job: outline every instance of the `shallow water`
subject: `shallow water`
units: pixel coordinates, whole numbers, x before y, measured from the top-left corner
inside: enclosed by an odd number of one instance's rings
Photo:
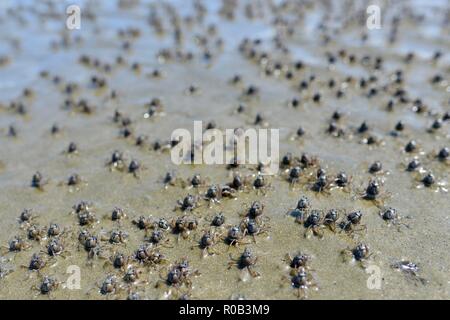
[[[280,128],[280,153],[292,152],[297,155],[306,152],[317,156],[331,174],[343,170],[354,176],[352,182],[356,190],[368,182],[367,165],[378,159],[389,172],[383,188],[391,194],[385,204],[396,208],[411,228],[388,226],[378,215],[378,208],[345,192],[334,189],[328,197],[300,187],[292,189],[282,177],[270,177],[272,187],[264,197],[254,191],[240,194],[237,200],[225,200],[209,209],[206,204],[194,211],[201,224],[188,241],[169,234],[173,248],[160,249],[172,263],[186,255],[201,275],[192,279],[191,299],[225,299],[239,297],[254,299],[295,299],[294,291],[285,278],[289,272],[283,259],[286,253],[306,252],[312,256],[311,268],[319,289],[308,292],[311,299],[446,299],[450,298],[449,215],[449,193],[416,188],[413,175],[404,171],[399,164],[411,158],[401,148],[413,137],[427,153],[450,145],[448,123],[435,134],[426,133],[436,115],[449,111],[450,29],[443,23],[445,10],[450,9],[443,1],[423,7],[406,2],[386,11],[386,18],[405,8],[434,16],[421,23],[405,18],[401,25],[397,42],[391,45],[384,44],[389,30],[366,31],[353,20],[325,46],[317,35],[314,22],[323,14],[324,6],[317,5],[305,10],[305,21],[288,40],[289,56],[274,50],[271,38],[276,33],[266,4],[264,18],[248,21],[239,9],[235,21],[227,21],[216,15],[221,3],[210,1],[204,26],[214,21],[224,42],[223,50],[213,49],[214,57],[212,64],[204,62],[194,41],[195,34],[205,34],[205,27],[183,28],[184,47],[194,51],[194,61],[187,63],[172,61],[161,63],[155,57],[160,49],[174,47],[170,26],[161,4],[157,6],[168,32],[163,36],[156,35],[147,23],[149,4],[142,1],[134,7],[119,10],[112,1],[83,2],[82,13],[90,2],[96,21],[83,18],[81,30],[71,32],[64,29],[64,7],[60,4],[54,6],[55,17],[41,17],[50,10],[42,0],[34,9],[25,0],[20,11],[14,2],[16,16],[3,10],[0,20],[0,54],[10,57],[10,62],[0,68],[0,185],[1,243],[6,245],[15,235],[26,236],[16,220],[23,208],[31,208],[38,216],[36,223],[43,227],[55,221],[74,231],[65,238],[67,258],[56,257],[56,265],[45,267],[41,274],[55,276],[61,281],[67,279],[66,268],[73,264],[81,267],[81,290],[71,290],[61,287],[52,294],[54,298],[103,299],[96,286],[110,273],[120,274],[111,267],[103,267],[104,261],[96,259],[93,266],[87,266],[87,253],[77,248],[76,234],[80,228],[71,212],[72,206],[82,200],[92,201],[98,219],[110,213],[115,206],[123,208],[130,218],[120,226],[131,235],[126,245],[118,250],[132,254],[144,240],[144,233],[131,224],[131,219],[141,215],[170,218],[181,214],[173,211],[176,201],[195,191],[174,187],[164,189],[161,181],[167,171],[175,171],[179,177],[188,178],[199,172],[213,183],[230,182],[230,173],[221,166],[175,166],[170,160],[170,155],[135,146],[133,139],[118,138],[119,130],[112,117],[116,108],[132,118],[134,133],[149,135],[149,141],[167,140],[175,128],[193,129],[193,120],[215,121],[219,128],[249,127],[258,111],[268,119],[270,128]],[[229,254],[236,258],[244,247],[228,249],[225,243],[215,246],[221,254],[200,259],[200,248],[192,249],[213,214],[223,210],[228,224],[239,224],[239,214],[257,198],[264,203],[270,229],[267,236],[257,235],[257,243],[249,245],[259,257],[255,268],[262,276],[254,279],[234,267],[228,270]],[[316,209],[363,210],[367,232],[353,239],[346,235],[326,232],[323,239],[303,237],[305,228],[285,213],[295,206],[301,195],[307,195]],[[383,109],[391,95],[382,92],[369,100],[354,83],[348,86],[342,99],[335,98],[336,89],[330,90],[326,84],[330,77],[341,80],[350,74],[357,79],[374,74],[384,84],[397,68],[404,69],[405,88],[414,100],[418,96],[430,107],[431,115],[419,115],[411,111],[411,104],[399,105],[389,114]],[[39,283],[39,275],[20,267],[28,264],[32,254],[44,248],[45,241],[20,254],[4,253],[15,271],[0,280],[0,299],[44,298],[31,288]],[[284,63],[302,60],[306,66],[292,81],[263,75],[258,65],[247,60],[236,48],[244,37],[263,39],[263,45]],[[372,132],[383,138],[384,145],[372,147],[359,143],[359,136],[337,139],[326,134],[327,121],[335,109],[344,112],[342,124],[351,129],[367,120]],[[380,268],[382,275],[381,289],[371,289],[367,285],[369,274],[357,264],[344,263],[340,254],[342,250],[356,245],[360,241],[367,243],[373,253],[368,263]],[[330,68],[326,63],[326,52],[337,52],[341,47],[356,55],[383,56],[383,71],[373,71],[357,63],[353,66],[339,60]],[[105,164],[114,149],[124,151],[128,159],[136,158],[146,166],[137,179],[130,174],[108,171]],[[66,96],[60,91],[66,81],[79,83],[73,98],[85,98],[96,107],[93,115],[82,115],[61,108]],[[144,270],[149,283],[134,286],[144,299],[166,298],[167,287],[155,288],[160,271]],[[421,267],[420,276],[428,281],[426,285],[411,280],[389,265],[402,259],[414,261]],[[246,114],[235,114],[242,89],[251,84],[261,89],[259,98],[249,102]],[[165,116],[144,120],[145,103],[158,96],[163,100]],[[124,51],[116,32],[127,27],[140,27],[141,37],[131,40],[131,50]],[[82,53],[112,65],[112,72],[106,73],[83,66],[77,62]],[[425,165],[442,181],[449,180],[449,166],[422,157]],[[58,184],[75,171],[88,182],[75,191]],[[38,170],[50,180],[42,192],[29,187],[31,176]],[[92,74],[107,78],[108,89],[94,90],[87,85]],[[97,234],[119,228],[118,224],[103,219],[90,232]],[[293,87],[313,73],[317,79],[304,95]],[[22,100],[29,112],[23,116],[8,110],[9,101]],[[401,137],[393,138],[388,133],[401,118],[407,127]],[[52,42],[61,40],[61,33],[70,39],[68,47],[50,48]],[[77,156],[62,153],[73,140],[80,148]],[[432,86],[428,80],[438,72],[444,76],[443,84]],[[300,125],[307,135],[299,141],[289,140]],[[231,86],[228,82],[237,72],[243,76],[243,85]],[[193,83],[201,89],[200,94],[189,96],[184,92]],[[412,50],[417,54],[410,65],[403,64],[404,55]],[[295,96],[303,99],[298,108],[288,107],[287,102]],[[163,71],[162,79],[152,79],[148,75],[155,67]],[[318,91],[322,94],[321,104],[315,104],[307,97]],[[58,123],[63,130],[57,137],[50,134],[52,123]],[[36,92],[32,98],[20,97],[25,86]],[[429,59],[437,49],[444,54],[437,64]],[[18,129],[18,137],[6,136],[11,123]],[[192,5],[178,10],[181,15],[192,14]],[[111,89],[117,90],[117,100],[106,98]],[[114,64],[118,54],[127,62],[122,66]],[[142,64],[139,72],[131,71],[133,61]],[[56,86],[50,79],[56,74],[63,82]],[[359,39],[364,30],[369,37],[365,45]],[[48,69],[50,77],[43,80],[38,73]],[[366,6],[358,2],[349,12]],[[333,13],[342,18],[343,12],[337,7]],[[26,24],[19,23],[19,16],[24,16]],[[249,167],[241,172],[256,173]],[[116,297],[127,297],[125,290]]]

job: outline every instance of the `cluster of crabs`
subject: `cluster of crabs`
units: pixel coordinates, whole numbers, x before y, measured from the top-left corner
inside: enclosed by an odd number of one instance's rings
[[[55,222],[46,227],[40,227],[36,221],[39,217],[30,209],[24,209],[18,217],[20,229],[24,230],[25,236],[19,235],[10,240],[7,246],[3,247],[5,256],[1,262],[1,277],[5,276],[16,270],[7,263],[14,260],[15,254],[35,248],[35,242],[40,250],[32,254],[29,263],[20,267],[28,270],[30,278],[36,272],[40,280],[39,284],[33,285],[38,294],[51,296],[54,290],[66,285],[59,281],[56,276],[47,274],[47,271],[58,263],[58,259],[67,259],[74,250],[86,252],[86,267],[95,267],[98,261],[103,261],[103,267],[111,269],[105,279],[89,290],[87,294],[91,295],[94,289],[101,295],[109,297],[117,297],[126,292],[129,299],[137,299],[141,296],[137,289],[151,282],[150,275],[153,270],[158,270],[160,279],[156,281],[155,288],[166,285],[173,296],[187,299],[190,291],[184,292],[180,288],[190,289],[192,285],[192,278],[200,274],[198,270],[191,268],[187,257],[171,265],[161,249],[174,247],[174,240],[188,239],[196,242],[190,249],[200,248],[200,257],[211,255],[220,254],[220,250],[215,250],[214,246],[221,242],[227,247],[249,244],[256,241],[256,235],[268,232],[262,216],[264,206],[256,200],[242,216],[242,221],[237,225],[226,225],[224,213],[220,212],[209,218],[203,219],[188,212],[196,208],[190,196],[188,196],[174,209],[183,211],[182,215],[170,219],[139,216],[131,220],[136,229],[144,231],[143,242],[131,255],[126,253],[126,247],[129,234],[122,228],[128,217],[122,208],[116,207],[109,213],[98,219],[92,202],[81,201],[74,205],[70,213],[75,216],[79,231],[72,227],[63,227]],[[257,259],[247,246],[241,256],[236,259],[230,256],[229,268],[235,265],[240,269],[246,268],[253,277],[260,275],[252,269]],[[96,231],[96,225],[101,225],[102,220],[112,221],[117,227],[109,231],[103,229]],[[193,240],[192,233],[199,228],[199,220],[206,220],[206,225],[199,238]],[[7,260],[6,254],[14,255]]]
[[[165,254],[180,241],[188,241],[192,252],[198,251],[201,258],[219,255],[234,249],[239,255],[231,255],[226,267],[242,270],[254,278],[261,277],[255,243],[265,237],[269,238],[274,227],[271,219],[276,213],[266,211],[263,199],[283,191],[273,185],[288,186],[298,199],[298,191],[324,198],[333,194],[374,204],[381,219],[399,229],[410,228],[398,210],[383,203],[392,195],[383,187],[391,172],[377,159],[353,175],[368,174],[371,178],[357,186],[358,181],[344,171],[329,171],[316,156],[305,152],[298,156],[293,153],[307,141],[324,140],[330,145],[347,143],[359,151],[353,142],[381,153],[385,147],[403,160],[394,159],[402,171],[411,176],[415,187],[447,193],[445,178],[435,173],[446,170],[450,162],[446,131],[450,118],[450,112],[432,110],[427,104],[428,98],[419,96],[405,84],[413,60],[417,58],[440,71],[443,53],[438,50],[430,58],[416,57],[413,52],[398,56],[399,63],[393,70],[379,54],[337,47],[339,34],[330,34],[325,15],[315,33],[326,52],[317,51],[318,65],[293,58],[289,49],[302,29],[301,21],[290,19],[293,12],[302,18],[307,9],[290,0],[270,4],[270,28],[275,31],[272,39],[243,38],[236,51],[262,75],[257,80],[250,72],[240,75],[238,65],[222,90],[238,97],[232,100],[232,122],[258,128],[286,126],[289,112],[307,112],[322,114],[327,105],[352,104],[344,99],[351,96],[376,102],[389,117],[401,110],[402,116],[388,132],[379,132],[375,117],[359,122],[350,111],[336,109],[314,125],[319,131],[309,132],[295,121],[284,144],[291,148],[280,159],[280,173],[271,177],[266,175],[266,164],[248,166],[235,159],[227,165],[229,180],[214,184],[199,174],[184,179],[169,171],[155,182],[165,189],[188,190],[188,194],[176,202],[169,218],[138,215],[131,220],[123,208],[117,207],[100,218],[93,204],[82,200],[72,207],[73,224],[65,226],[55,222],[43,226],[38,223],[39,217],[32,209],[24,209],[19,216],[20,233],[9,240],[0,257],[0,279],[14,272],[13,259],[21,251],[33,250],[28,263],[22,266],[31,276],[37,273],[40,281],[32,286],[40,294],[49,296],[64,284],[48,272],[62,259],[69,259],[75,252],[85,254],[87,267],[102,266],[106,271],[105,278],[86,292],[90,295],[141,299],[140,288],[151,285],[168,289],[167,294],[182,299],[189,298],[194,279],[201,272],[192,267],[188,255],[171,263]],[[171,3],[149,5],[148,28],[131,27],[117,29],[116,39],[120,53],[113,63],[99,56],[80,53],[77,62],[91,76],[81,84],[57,74],[58,68],[45,68],[39,72],[39,81],[49,84],[62,97],[61,110],[84,121],[94,120],[97,115],[114,127],[110,154],[97,164],[99,170],[106,169],[111,175],[130,176],[131,183],[151,179],[144,162],[137,154],[149,153],[153,160],[167,154],[181,142],[175,139],[149,139],[157,136],[158,130],[152,127],[151,136],[138,131],[161,122],[168,127],[175,112],[184,112],[184,102],[208,92],[197,83],[185,84],[182,99],[171,104],[162,97],[153,97],[140,105],[139,111],[119,107],[129,92],[118,90],[112,74],[131,70],[130,87],[136,82],[154,85],[168,77],[172,66],[189,68],[189,64],[210,67],[227,51],[221,24],[203,22],[208,9],[202,1],[195,1],[194,11],[183,17]],[[305,195],[286,214],[300,225],[300,239],[323,239],[328,235],[349,237],[354,245],[341,251],[344,260],[358,261],[363,268],[373,253],[367,244],[359,238],[367,231],[363,211],[331,208],[324,210],[315,209]],[[284,258],[289,270],[284,283],[290,283],[298,298],[307,298],[309,291],[319,289],[310,264],[311,256],[301,252]],[[217,18],[226,20],[224,27],[241,14],[247,22],[260,19],[264,12],[264,1],[241,7],[237,1],[223,1]],[[32,115],[33,99],[41,93],[27,86],[20,96],[0,106],[0,110],[19,117]],[[139,61],[136,44],[148,29],[161,39],[168,35],[173,41],[172,47],[166,40],[151,61]],[[296,96],[283,98],[282,105],[264,109],[265,96],[272,95],[272,80],[289,89]],[[76,172],[56,184],[73,193],[87,187],[88,181]],[[73,160],[84,158],[90,146],[71,142],[60,149],[62,155]],[[238,223],[229,223],[227,203],[257,195],[238,215]],[[448,81],[438,72],[426,81],[433,93],[448,91]],[[411,261],[400,261],[391,266],[425,283],[425,279],[418,277],[419,267]],[[65,33],[59,41],[51,44],[54,50],[82,49],[82,41],[72,43]],[[51,180],[37,170],[31,178],[30,187],[44,192]],[[428,146],[414,139],[413,132],[434,138],[439,148],[425,151]],[[361,68],[368,73],[360,77],[332,71],[339,63],[346,69]],[[396,43],[400,20],[393,19],[388,33],[390,44]],[[7,131],[8,139],[20,141],[22,134],[20,127],[11,124]],[[410,116],[427,122],[426,129],[420,132],[406,121]],[[65,128],[56,122],[50,127],[51,140],[65,133]],[[208,122],[205,130],[217,128],[226,111],[221,116]],[[141,243],[129,252],[127,245],[137,235]],[[192,159],[202,148],[194,144],[187,156]],[[225,210],[206,216],[203,211],[218,206]],[[92,94],[102,99],[101,107],[87,98]],[[369,36],[364,32],[361,36],[361,50]],[[130,157],[124,149],[133,147],[136,154]],[[280,123],[276,123],[276,112],[285,115]],[[0,66],[7,64],[11,58],[1,57]],[[10,165],[0,161],[0,172]],[[145,68],[148,64],[158,66],[150,71]],[[190,46],[182,46],[186,39],[191,39]],[[20,50],[20,38],[13,45]],[[106,221],[114,228],[105,230]],[[438,102],[445,108],[449,102]],[[95,11],[86,15],[95,17]],[[261,81],[268,85],[258,86]]]
[[[132,225],[144,232],[143,242],[131,256],[119,248],[126,245],[129,235],[122,227],[129,216],[121,208],[115,207],[110,214],[97,218],[92,202],[80,201],[72,207],[71,214],[74,215],[80,229],[77,233],[73,228],[65,228],[53,223],[46,227],[40,227],[32,210],[26,209],[19,215],[20,227],[26,231],[26,240],[19,236],[10,241],[7,251],[18,252],[32,247],[29,241],[34,241],[44,245],[45,249],[33,254],[28,265],[22,267],[40,274],[41,284],[33,286],[42,294],[49,295],[62,284],[53,276],[41,276],[41,271],[59,257],[64,258],[69,255],[65,243],[71,239],[76,239],[77,249],[87,252],[87,265],[94,266],[96,259],[104,260],[104,268],[112,268],[104,280],[89,291],[89,296],[95,288],[99,294],[109,297],[117,297],[126,292],[129,299],[140,299],[139,288],[150,283],[152,270],[158,270],[159,274],[155,287],[167,286],[169,295],[188,299],[193,277],[200,275],[198,270],[191,268],[187,256],[172,265],[162,252],[163,248],[173,248],[179,240],[196,241],[191,250],[199,248],[201,258],[220,254],[224,251],[218,249],[218,244],[223,243],[227,248],[245,246],[238,258],[231,256],[228,268],[246,269],[251,277],[259,277],[260,273],[254,269],[259,259],[249,245],[256,242],[259,235],[269,236],[270,230],[269,216],[264,213],[264,204],[259,200],[253,201],[239,216],[241,222],[227,225],[225,213],[219,212],[208,218],[198,213],[203,206],[210,208],[220,204],[223,199],[237,200],[240,194],[248,194],[252,192],[263,198],[274,189],[267,176],[263,174],[265,167],[259,163],[254,170],[258,173],[243,174],[247,168],[235,162],[229,165],[231,181],[224,184],[212,184],[198,173],[187,179],[178,178],[173,172],[167,172],[160,181],[164,189],[175,188],[192,191],[177,202],[173,210],[177,215],[170,219],[141,215],[131,220]],[[390,225],[409,228],[395,208],[384,206],[384,201],[391,195],[381,189],[387,172],[383,170],[380,161],[374,161],[366,171],[373,176],[365,187],[358,190],[353,185],[352,177],[341,171],[334,175],[328,173],[320,164],[319,159],[304,153],[300,158],[288,153],[281,158],[280,175],[270,178],[288,182],[292,192],[299,187],[308,192],[326,196],[336,189],[352,195],[353,200],[366,200],[378,207],[379,216]],[[295,206],[286,213],[304,228],[303,237],[308,239],[312,236],[322,239],[327,231],[333,234],[343,234],[354,240],[368,229],[362,222],[363,211],[338,209],[320,210],[313,208],[308,197],[302,195]],[[306,298],[309,289],[319,289],[307,261],[311,260],[308,255],[300,254],[288,259],[291,270],[289,274],[290,282],[298,298]],[[372,254],[368,245],[357,240],[353,247],[341,251],[345,262],[349,259],[359,262],[364,268]],[[137,177],[141,166],[133,159],[128,166],[122,152],[114,151],[106,165],[112,171],[127,171]],[[98,233],[93,231],[105,218],[117,224],[117,228],[107,231],[102,228]],[[46,181],[39,172],[32,176],[31,186],[42,190]],[[68,186],[75,186],[77,179],[69,177]],[[14,270],[2,268],[2,277]],[[404,271],[404,265],[400,261],[398,269]]]

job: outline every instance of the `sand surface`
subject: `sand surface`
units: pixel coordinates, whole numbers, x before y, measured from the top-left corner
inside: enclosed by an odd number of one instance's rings
[[[316,193],[301,185],[292,188],[281,175],[268,177],[272,186],[264,195],[253,190],[239,193],[237,200],[225,199],[209,208],[206,202],[194,212],[200,226],[185,240],[168,233],[170,247],[160,248],[171,264],[186,256],[201,275],[193,278],[190,291],[184,286],[178,291],[190,294],[191,299],[226,299],[240,297],[251,299],[297,299],[287,278],[289,271],[283,256],[301,251],[311,255],[310,268],[319,289],[307,292],[310,299],[448,299],[450,295],[450,218],[450,196],[442,189],[415,188],[418,183],[402,166],[414,156],[403,152],[404,145],[411,139],[416,139],[423,154],[417,154],[427,170],[431,170],[440,182],[449,180],[449,166],[426,156],[450,145],[448,120],[437,132],[426,132],[434,120],[449,111],[450,30],[445,18],[450,8],[445,2],[403,2],[386,6],[383,28],[371,32],[357,22],[358,13],[368,5],[360,1],[347,8],[330,8],[324,3],[303,7],[303,16],[294,14],[295,10],[279,9],[279,15],[294,20],[295,32],[290,36],[272,24],[275,13],[264,0],[262,15],[249,20],[244,14],[244,2],[239,4],[234,20],[228,20],[219,15],[220,1],[208,1],[204,21],[195,23],[193,4],[175,6],[180,17],[193,16],[192,26],[180,20],[183,39],[178,48],[194,53],[192,61],[162,60],[157,57],[161,49],[175,50],[173,28],[167,11],[161,3],[153,3],[166,33],[158,35],[148,22],[151,5],[143,1],[128,1],[136,5],[120,8],[115,1],[82,1],[82,25],[80,30],[65,30],[65,7],[58,1],[39,1],[33,6],[27,2],[4,1],[0,6],[0,55],[9,59],[0,69],[0,241],[5,247],[14,236],[26,237],[26,231],[20,228],[18,217],[24,208],[32,209],[37,216],[33,223],[44,227],[55,221],[69,230],[63,237],[66,257],[50,259],[39,275],[26,269],[33,254],[45,249],[48,239],[40,242],[27,240],[33,247],[20,253],[2,252],[2,268],[14,271],[0,279],[0,299],[48,299],[33,288],[41,283],[41,276],[52,275],[62,282],[68,278],[67,267],[75,264],[81,268],[81,290],[69,290],[62,285],[50,295],[58,299],[88,299],[127,298],[128,290],[104,297],[97,288],[108,274],[124,275],[96,257],[92,266],[87,264],[87,252],[78,246],[77,235],[81,229],[71,207],[82,200],[93,202],[93,211],[100,222],[88,230],[94,234],[120,229],[130,234],[126,245],[112,245],[102,241],[102,246],[132,255],[144,241],[144,233],[130,222],[140,215],[171,219],[182,214],[172,210],[188,193],[204,193],[206,189],[188,190],[175,186],[164,187],[162,180],[166,172],[173,172],[185,180],[198,173],[213,183],[222,184],[232,180],[225,166],[187,165],[175,166],[170,159],[170,153],[150,150],[150,144],[156,140],[167,141],[175,128],[193,129],[193,120],[215,121],[219,129],[250,127],[257,113],[264,115],[270,128],[280,128],[280,153],[314,154],[331,175],[343,170],[352,176],[353,192],[334,190],[328,195]],[[231,248],[221,241],[214,247],[220,254],[200,259],[200,248],[194,247],[215,213],[223,211],[227,225],[240,224],[241,214],[256,199],[264,203],[269,233],[256,236],[257,242],[248,245],[259,258],[254,269],[262,276],[254,278],[235,267],[228,269],[229,255],[237,257],[245,247]],[[286,215],[302,195],[307,196],[315,209],[361,210],[367,231],[353,237],[325,230],[323,239],[304,237],[305,228]],[[384,204],[396,208],[410,228],[391,226],[381,219],[376,205],[355,196],[357,189],[366,186],[370,176],[366,167],[375,160],[381,161],[385,170],[383,190],[390,194]],[[266,50],[274,60],[290,66],[301,59],[306,67],[294,73],[294,80],[264,75],[262,67],[238,51],[239,43],[245,38],[263,40],[257,51]],[[358,242],[368,243],[373,254],[367,263],[381,269],[381,289],[369,289],[367,283],[370,274],[356,263],[344,263],[340,251],[355,247]],[[169,296],[167,286],[155,288],[156,281],[167,274],[168,265],[153,269],[142,268],[141,281],[129,287],[146,299],[177,298],[176,290]],[[384,140],[380,146],[367,146],[356,133],[341,139],[326,134],[329,119],[336,109],[345,114],[339,123],[352,133],[365,120],[371,132]],[[124,151],[127,160],[138,159],[145,167],[137,178],[125,172],[111,172],[105,165],[114,150]],[[384,93],[381,86],[391,83],[396,69],[403,69],[404,85],[411,103],[396,103],[393,111],[387,113],[385,106],[392,97],[393,85]],[[115,109],[131,117],[134,135],[148,135],[148,146],[135,146],[135,138],[120,138],[120,127],[112,121]],[[416,262],[426,283],[415,281],[389,265],[402,259]],[[325,45],[318,26],[326,8],[331,11],[329,21],[335,21],[338,32],[329,31],[332,40]],[[236,113],[242,91],[250,85],[259,87],[259,97],[246,102],[247,110],[241,114]],[[88,115],[64,108],[65,99],[77,100],[85,99],[96,109]],[[359,88],[359,78],[376,75],[379,93],[370,99],[365,95],[369,89]],[[340,48],[354,54],[358,60],[353,65],[340,58],[332,66],[327,63],[327,51],[336,55]],[[146,103],[160,97],[164,107],[164,114],[145,120]],[[121,224],[101,218],[117,206],[129,215]],[[38,170],[49,181],[42,192],[30,187],[31,177]],[[82,54],[110,65],[110,71],[78,63]],[[392,17],[402,13],[396,42],[388,44]],[[276,49],[272,40],[277,31],[284,35],[289,54]],[[71,173],[77,173],[85,180],[79,187],[71,188],[63,184]],[[419,114],[412,111],[412,100],[421,98],[429,112]],[[199,37],[207,37],[212,59],[205,62]],[[317,78],[304,93],[297,90],[298,83],[312,75]],[[107,88],[93,89],[90,80],[93,75],[107,80]],[[398,138],[388,135],[400,119],[405,123],[405,129]],[[117,31],[138,28],[140,37],[119,37]],[[11,102],[22,102],[28,112],[23,115],[10,108]],[[377,56],[383,57],[383,70],[374,70],[371,66]],[[79,88],[70,95],[63,92],[67,83],[77,83]],[[74,141],[80,150],[72,156],[63,152]],[[299,140],[290,140],[300,125],[307,133]],[[236,74],[242,75],[242,83],[234,86],[228,82]],[[300,107],[294,108],[287,104],[294,96],[301,99]],[[199,88],[199,94],[188,95],[185,90],[193,84]],[[438,73],[445,79],[439,84],[431,84],[430,79]],[[320,104],[314,103],[310,97],[318,91],[322,95]],[[253,166],[240,169],[241,174],[256,174]],[[59,135],[49,133],[54,122],[61,127]],[[216,24],[217,34],[208,36],[207,26]],[[414,52],[414,59],[408,65],[403,61],[409,52]],[[436,63],[430,60],[438,49],[443,55]],[[17,129],[17,137],[7,135],[10,124]],[[338,100],[335,94],[340,85],[346,95]],[[163,74],[159,79],[149,76],[156,68]],[[372,59],[366,67],[359,61],[366,55]],[[30,88],[34,94],[29,97],[22,96],[24,88]],[[327,85],[330,78],[336,79],[336,88],[330,89]],[[343,83],[346,76],[354,76],[354,82]],[[140,70],[131,70],[134,62],[140,63]],[[417,21],[416,14],[426,14],[423,21]],[[56,75],[62,80],[58,85],[51,81]],[[118,56],[123,56],[124,64],[115,63]],[[216,39],[223,39],[223,47],[216,46]],[[360,40],[363,33],[369,36],[365,43]],[[48,78],[41,77],[40,71],[48,71]],[[122,45],[128,41],[131,47],[126,51]],[[116,92],[116,99],[110,97],[111,89]]]

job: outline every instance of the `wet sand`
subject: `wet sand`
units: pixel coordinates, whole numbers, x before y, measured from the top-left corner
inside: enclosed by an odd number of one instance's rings
[[[448,181],[450,167],[425,155],[450,145],[448,120],[435,134],[427,132],[434,119],[449,111],[450,32],[443,13],[450,8],[443,3],[422,7],[405,2],[404,6],[414,12],[434,14],[436,18],[418,22],[404,14],[395,44],[388,44],[389,24],[376,31],[367,30],[354,19],[325,45],[315,22],[324,10],[320,4],[304,9],[305,19],[297,23],[294,34],[285,40],[290,54],[275,50],[272,39],[276,31],[266,5],[264,17],[248,20],[241,4],[234,20],[229,21],[219,16],[220,2],[211,1],[203,25],[183,26],[182,50],[191,50],[195,57],[189,62],[157,60],[158,51],[164,48],[175,49],[169,18],[160,3],[156,7],[167,32],[157,36],[148,23],[149,5],[143,2],[135,7],[118,9],[113,3],[104,1],[90,9],[96,16],[95,21],[83,17],[81,30],[64,30],[64,6],[55,5],[54,10],[60,14],[53,17],[42,1],[33,12],[27,3],[13,15],[2,10],[0,24],[1,54],[11,60],[0,68],[0,244],[5,245],[16,235],[27,238],[17,219],[24,208],[30,208],[38,216],[34,223],[45,227],[54,221],[71,230],[64,238],[66,258],[56,257],[39,273],[65,280],[67,266],[74,265],[81,267],[81,290],[71,290],[60,287],[51,294],[56,299],[88,299],[127,298],[127,291],[104,297],[97,288],[108,274],[124,275],[99,259],[94,259],[93,266],[87,265],[87,252],[78,248],[77,235],[80,229],[71,207],[82,200],[91,201],[99,223],[89,230],[93,235],[119,228],[130,234],[126,245],[105,245],[131,255],[144,241],[144,233],[130,222],[140,215],[171,219],[182,214],[173,211],[177,201],[196,191],[170,186],[165,190],[162,180],[167,171],[187,180],[198,172],[212,183],[222,184],[231,181],[230,172],[222,166],[190,165],[175,166],[170,160],[170,153],[150,150],[150,146],[137,147],[133,138],[119,138],[120,127],[112,121],[115,109],[130,116],[135,135],[147,135],[149,144],[156,140],[167,141],[175,128],[193,129],[193,120],[215,121],[219,128],[251,127],[257,113],[263,114],[272,128],[280,128],[280,155],[290,152],[299,156],[304,152],[317,156],[330,174],[344,171],[351,175],[353,190],[364,187],[371,176],[367,171],[368,165],[378,159],[388,173],[383,188],[390,194],[384,204],[396,208],[410,228],[390,226],[378,216],[379,209],[369,201],[355,199],[355,192],[331,191],[330,195],[316,193],[301,185],[293,189],[281,176],[269,177],[272,188],[264,196],[254,191],[239,193],[237,200],[225,199],[209,208],[205,203],[193,212],[199,220],[199,227],[187,240],[168,235],[173,248],[160,248],[171,264],[188,255],[191,266],[202,274],[192,279],[192,289],[181,288],[193,299],[225,299],[243,297],[250,299],[296,299],[295,291],[284,277],[289,275],[288,265],[283,260],[286,253],[304,252],[312,256],[310,266],[319,290],[308,291],[309,299],[449,299],[450,194],[416,186],[415,176],[400,167],[413,157],[402,150],[410,139],[416,139],[425,154],[419,156],[425,166],[441,181]],[[221,254],[200,259],[200,248],[192,249],[215,213],[223,211],[227,224],[234,225],[241,221],[239,214],[255,200],[263,201],[270,228],[268,235],[257,235],[257,242],[249,245],[259,258],[254,269],[262,275],[255,279],[234,266],[228,270],[229,254],[237,258],[245,246],[230,248],[220,241],[215,247]],[[315,209],[361,210],[367,231],[353,239],[344,233],[325,231],[322,239],[304,237],[305,228],[286,215],[302,195],[307,196]],[[0,299],[48,299],[32,288],[40,283],[39,275],[20,266],[28,265],[32,254],[44,249],[47,242],[28,241],[33,247],[20,253],[4,253],[5,264],[15,269],[0,280]],[[262,39],[262,47],[287,66],[301,59],[306,67],[295,73],[295,80],[264,75],[260,66],[238,51],[238,46],[245,37]],[[411,99],[421,98],[431,111],[420,115],[412,111],[412,103],[397,104],[391,112],[384,110],[392,94],[381,90],[398,68],[404,70],[404,87]],[[373,253],[368,262],[382,271],[381,289],[370,290],[367,285],[369,274],[356,263],[344,263],[340,251],[353,247],[359,242],[367,243]],[[385,142],[378,147],[360,143],[360,135],[336,139],[326,133],[328,122],[335,109],[345,114],[340,123],[351,133],[365,120],[371,131]],[[145,299],[178,298],[175,293],[167,297],[167,287],[154,288],[161,274],[166,276],[168,265],[160,269],[143,269],[145,282],[131,287]],[[136,179],[132,174],[109,171],[105,164],[114,150],[124,151],[127,160],[138,159],[145,167]],[[365,55],[383,58],[383,69],[377,71],[358,62],[352,65],[340,59],[328,66],[326,52],[336,53],[343,48],[360,59]],[[195,35],[205,35],[209,23],[216,23],[217,35],[208,37],[213,57],[211,64],[202,59],[202,51],[195,43]],[[389,265],[403,259],[417,263],[426,285],[410,279]],[[67,97],[86,100],[96,108],[90,116],[62,108]],[[358,85],[359,78],[377,75],[379,93],[370,99]],[[246,102],[247,110],[240,115],[234,112],[241,101],[241,92],[250,85],[259,87],[259,97]],[[157,97],[162,100],[165,115],[145,120],[146,103]],[[140,28],[140,37],[130,39],[130,49],[125,51],[116,31],[129,27]],[[112,65],[109,73],[78,63],[82,54]],[[50,180],[42,192],[30,187],[31,177],[37,170]],[[121,207],[129,217],[121,225],[101,217],[110,214],[114,207]],[[78,173],[87,182],[74,190],[60,183],[73,173]],[[89,83],[93,74],[106,79],[108,88],[93,89]],[[313,74],[316,78],[305,92],[299,93],[297,83]],[[28,112],[23,116],[9,108],[11,101],[22,101]],[[336,99],[337,87],[351,74],[356,81],[344,85],[344,98]],[[407,126],[398,138],[388,135],[400,119]],[[71,96],[62,92],[66,82],[76,82],[79,87]],[[63,153],[71,141],[78,145],[80,152],[71,156]],[[307,134],[298,141],[289,140],[301,125]],[[185,91],[193,83],[200,89],[199,94],[187,95]],[[236,74],[242,75],[242,84],[230,85],[229,80]],[[438,73],[445,78],[440,84],[431,84],[429,80]],[[49,130],[55,122],[62,128],[60,134],[53,136]],[[294,96],[302,101],[297,109],[287,105]],[[193,13],[192,5],[177,11],[183,16]],[[34,91],[33,97],[23,97],[22,93],[26,86]],[[17,137],[7,136],[10,124],[17,128]],[[256,174],[253,167],[240,168],[241,174]],[[436,62],[430,60],[437,49],[444,55]],[[405,54],[415,52],[413,62],[405,64]],[[313,103],[311,95],[321,92],[321,103]],[[156,68],[163,73],[160,79],[148,75]],[[390,15],[402,11],[399,5],[385,11]],[[338,83],[332,90],[326,85],[331,77]],[[223,49],[213,45],[218,38],[223,38]],[[131,69],[134,61],[141,65],[139,72]],[[61,84],[54,84],[51,79],[56,75],[61,78]],[[124,65],[115,64],[118,55],[124,58]],[[362,31],[369,36],[364,44],[360,39]],[[50,73],[47,79],[39,75],[44,69]],[[118,97],[110,99],[110,91],[115,90]],[[342,17],[344,13],[335,8],[333,12]],[[64,36],[68,46],[60,44]],[[290,16],[280,9],[280,15]]]

